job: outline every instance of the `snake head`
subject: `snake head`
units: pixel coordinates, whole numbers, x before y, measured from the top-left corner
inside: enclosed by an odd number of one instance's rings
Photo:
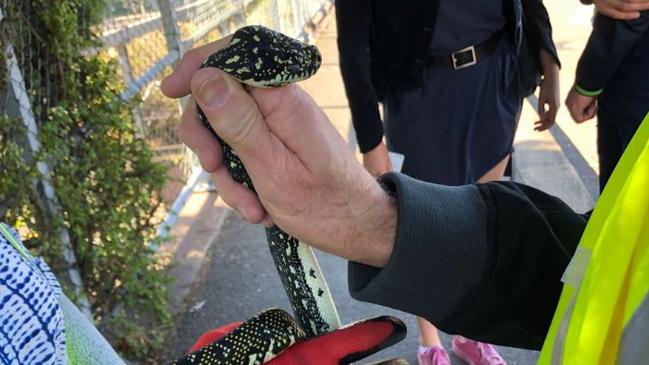
[[[203,63],[202,67],[216,67],[231,75],[242,83],[257,87],[276,87],[299,81],[304,80],[316,73],[321,63],[321,57],[318,49],[314,46],[306,44],[278,32],[262,26],[253,25],[241,28],[234,33],[228,46],[213,54]]]

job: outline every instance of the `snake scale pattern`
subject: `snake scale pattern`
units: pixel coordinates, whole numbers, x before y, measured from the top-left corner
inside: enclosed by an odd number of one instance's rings
[[[248,320],[216,342],[206,346],[182,359],[173,363],[178,365],[201,364],[201,365],[224,364],[262,364],[276,357],[279,353],[299,340],[304,339],[306,335],[289,314],[279,309],[269,309]]]
[[[275,265],[289,299],[299,327],[292,327],[284,314],[277,310],[269,310],[261,313],[216,343],[205,347],[175,364],[260,364],[271,359],[283,349],[301,338],[314,336],[340,328],[340,321],[329,290],[315,257],[310,247],[275,226],[266,229],[266,236]],[[228,46],[212,55],[203,63],[201,67],[216,67],[226,72],[242,83],[256,87],[277,87],[305,79],[315,74],[321,63],[320,54],[316,47],[307,45],[282,34],[261,26],[247,26],[234,33]],[[204,113],[197,107],[200,120],[222,145],[224,162],[233,179],[254,191],[254,186],[240,159],[232,148],[219,137],[211,127]]]

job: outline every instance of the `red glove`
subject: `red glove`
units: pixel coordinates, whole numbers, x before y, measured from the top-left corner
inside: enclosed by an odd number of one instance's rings
[[[406,326],[396,318],[388,316],[382,316],[357,322],[332,332],[327,333],[300,341],[282,352],[277,357],[264,364],[273,365],[329,365],[350,364],[373,354],[402,340],[406,334]],[[236,322],[208,332],[202,335],[190,351],[190,353],[216,341],[239,326],[241,322]]]
[[[201,335],[195,344],[190,348],[189,353],[194,352],[205,346],[217,341],[224,336],[238,327],[243,323],[241,322],[234,322],[227,325],[207,332]]]

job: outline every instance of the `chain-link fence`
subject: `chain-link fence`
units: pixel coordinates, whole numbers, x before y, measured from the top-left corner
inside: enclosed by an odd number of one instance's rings
[[[86,121],[104,118],[97,125],[108,119],[124,117],[118,110],[126,108],[126,116],[132,113],[139,136],[144,138],[154,151],[157,159],[168,163],[169,171],[164,197],[166,209],[156,210],[154,216],[162,218],[167,213],[167,218],[159,231],[163,236],[199,175],[200,169],[194,155],[184,148],[175,132],[181,113],[180,102],[166,98],[159,91],[159,83],[186,50],[218,39],[244,25],[261,24],[308,42],[313,17],[325,12],[330,0],[109,0],[101,21],[97,22],[97,16],[89,13],[79,17],[85,24],[48,19],[35,21],[33,14],[39,14],[40,2],[0,1],[0,188],[0,216],[9,216],[22,221],[23,227],[37,221],[50,228],[43,230],[54,233],[61,245],[62,267],[73,290],[78,293],[80,307],[90,316],[89,306],[82,293],[84,285],[79,274],[78,248],[70,237],[74,232],[61,221],[73,218],[62,206],[77,198],[74,185],[55,190],[53,181],[58,175],[53,172],[73,154],[83,156],[74,140],[91,139],[93,124]],[[89,58],[93,55],[116,60],[119,65],[117,78],[121,78],[121,84],[111,75],[104,84],[76,86],[90,81],[82,76],[88,72],[112,74],[99,63],[86,62],[84,70],[66,70],[61,66],[76,63],[60,61],[57,55]],[[97,95],[93,102],[102,103],[102,113],[88,105],[89,114],[70,115],[79,112],[70,101],[84,99],[71,94],[91,90]],[[82,121],[66,130],[53,130],[46,121],[52,118]],[[90,39],[93,31],[101,42],[71,46],[75,39]],[[43,35],[59,32],[60,43],[46,44]],[[62,136],[73,142],[58,149],[51,146]],[[107,96],[112,93],[119,101],[119,107],[113,106]],[[79,176],[78,181],[94,181],[96,176]],[[84,29],[90,31],[77,38],[69,36]],[[84,187],[100,191],[106,188],[99,183],[96,187]],[[110,89],[105,97],[101,95],[104,89]]]
[[[180,102],[163,97],[159,89],[160,82],[186,50],[218,39],[244,25],[260,24],[308,42],[311,31],[315,27],[311,20],[320,13],[324,13],[332,0],[108,0],[102,21],[91,29],[100,37],[98,47],[86,49],[85,56],[92,54],[116,60],[119,65],[119,76],[125,85],[120,97],[126,102],[137,100],[132,110],[134,121],[139,132],[156,153],[157,158],[170,164],[170,173],[164,197],[168,205],[175,201],[171,212],[180,207],[178,196],[195,182],[200,169],[195,156],[182,145],[176,133],[182,107]],[[14,60],[14,64],[3,66],[13,83],[4,84],[0,90],[0,95],[3,99],[0,115],[12,114],[25,122],[26,129],[30,120],[29,140],[37,145],[39,137],[38,125],[48,117],[44,113],[59,102],[66,90],[55,82],[63,71],[45,67],[54,62],[50,52],[40,53],[43,48],[38,37],[32,37],[38,32],[25,32],[26,36],[20,46],[13,49],[10,39],[6,51],[11,48],[12,55],[4,60]],[[30,11],[30,3],[10,2],[2,6],[18,6],[20,10],[11,13],[22,14]],[[28,20],[12,19],[12,27],[27,26]],[[22,94],[14,92],[12,86],[22,87]]]
[[[184,51],[220,38],[245,25],[260,24],[306,41],[313,26],[311,20],[319,13],[324,13],[329,0],[110,0],[102,23],[97,29],[104,47],[93,51],[118,59],[126,88],[121,96],[126,100],[138,95],[142,101],[133,111],[142,134],[160,158],[171,163],[170,182],[165,192],[166,200],[176,199],[195,182],[199,170],[196,158],[183,147],[176,133],[181,107],[180,102],[166,98],[159,91],[160,82]],[[175,209],[183,204],[175,204]]]
[[[25,52],[25,47],[15,48],[8,40],[10,31],[3,22],[7,16],[4,9],[0,6],[0,30],[4,35],[0,41],[0,116],[0,121],[4,124],[0,136],[0,173],[7,177],[2,179],[2,189],[6,194],[0,194],[0,217],[16,206],[26,191],[33,191],[32,195],[36,205],[41,206],[44,224],[54,226],[55,235],[60,242],[66,282],[77,297],[80,310],[88,317],[91,318],[90,305],[83,292],[83,283],[77,265],[77,261],[68,230],[64,225],[56,224],[53,219],[61,214],[61,207],[53,186],[51,169],[41,152],[41,145],[38,133],[38,118],[44,117],[34,110],[32,103],[37,103],[46,107],[52,100],[56,100],[61,89],[44,82],[50,76],[34,72],[31,67],[41,55],[34,52]],[[39,40],[28,38],[24,41],[28,44]],[[38,74],[39,77],[24,78],[24,74],[31,75]],[[42,57],[42,63],[48,62],[47,57]],[[17,175],[25,180],[16,179]],[[21,66],[28,69],[22,71]],[[20,32],[19,28],[12,31]]]

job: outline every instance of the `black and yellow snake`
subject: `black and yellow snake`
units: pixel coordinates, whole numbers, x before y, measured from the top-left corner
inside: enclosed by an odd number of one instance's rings
[[[329,290],[311,248],[277,227],[266,228],[267,240],[278,272],[290,301],[296,320],[281,310],[273,309],[265,311],[245,322],[238,328],[215,343],[207,346],[173,364],[263,364],[300,339],[325,333],[341,328],[340,321]],[[277,87],[306,79],[315,74],[321,63],[321,57],[317,48],[303,43],[262,26],[247,26],[234,32],[228,46],[213,54],[203,63],[201,67],[214,67],[223,70],[244,84],[256,87]],[[200,119],[222,145],[224,162],[233,179],[254,191],[254,186],[243,164],[232,148],[219,137],[211,127],[204,113],[197,106]],[[395,319],[395,326],[404,326],[401,322]]]

